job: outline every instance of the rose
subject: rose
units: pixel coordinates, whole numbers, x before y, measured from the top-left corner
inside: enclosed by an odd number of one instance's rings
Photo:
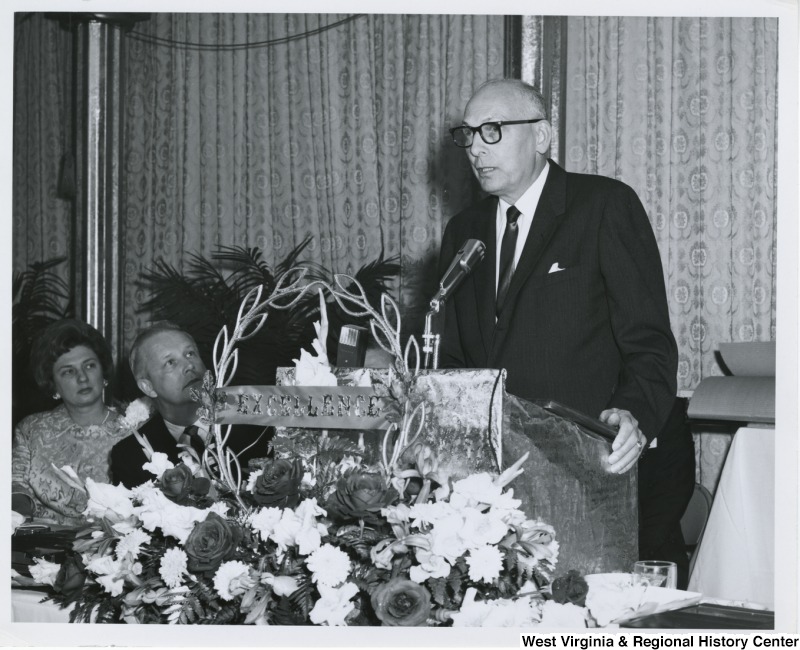
[[[54,590],[58,593],[63,594],[66,598],[70,600],[78,595],[82,591],[86,578],[85,567],[80,555],[75,554],[70,554],[65,559],[60,568],[53,584]]]
[[[181,463],[176,467],[165,470],[160,479],[160,484],[162,492],[172,501],[179,504],[185,501],[190,495],[193,476],[191,471],[185,464]]]
[[[561,576],[555,579],[552,584],[552,590],[553,600],[558,603],[572,603],[580,607],[584,607],[586,596],[588,592],[588,585],[586,581],[578,571],[574,570],[570,570],[565,576]]]
[[[171,469],[167,469],[162,475],[160,479],[160,484],[162,492],[172,501],[179,504],[185,503],[192,494],[201,496],[207,493],[210,487],[210,482],[207,478],[201,477],[195,478],[192,473],[191,469],[186,465],[182,463]]]
[[[230,523],[215,513],[209,512],[205,520],[195,524],[184,545],[184,549],[188,557],[187,567],[190,572],[213,572],[225,561],[230,560],[241,537],[241,532],[238,527]]]
[[[334,519],[342,521],[353,520],[362,520],[366,523],[376,525],[381,523],[380,510],[389,506],[398,499],[399,495],[395,489],[387,486],[379,473],[360,468],[355,468],[345,472],[337,483],[335,491],[331,494],[325,506],[329,516]]]
[[[410,580],[401,578],[396,578],[380,585],[372,592],[371,603],[376,614],[383,624],[387,626],[416,626],[424,624],[430,613],[431,607],[430,594],[424,587]]]
[[[278,459],[267,463],[262,472],[256,479],[251,489],[254,500],[260,505],[267,507],[292,508],[296,506],[300,499],[299,492],[303,476],[303,468],[302,461],[298,459],[291,461],[283,459]]]

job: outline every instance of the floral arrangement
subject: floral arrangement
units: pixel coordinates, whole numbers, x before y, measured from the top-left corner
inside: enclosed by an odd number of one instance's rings
[[[38,558],[30,573],[38,582],[54,586],[53,600],[65,606],[74,603],[71,621],[150,623],[229,623],[355,625],[476,625],[502,619],[518,626],[540,621],[544,588],[553,574],[559,548],[552,527],[525,517],[507,484],[519,473],[516,466],[497,477],[479,473],[425,492],[408,477],[402,494],[379,468],[361,465],[343,440],[331,438],[322,442],[316,470],[298,458],[275,458],[251,473],[240,497],[248,505],[244,510],[230,494],[209,498],[209,479],[195,477],[187,464],[174,465],[157,452],[145,466],[155,478],[133,490],[86,480],[83,485],[88,495],[87,526],[79,532],[69,557],[60,566]],[[434,476],[436,463],[426,445],[417,445],[415,473]]]
[[[324,432],[309,431],[289,441],[275,440],[274,456],[233,472],[214,473],[207,463],[185,454],[178,466],[156,451],[144,466],[154,478],[134,489],[81,480],[70,468],[62,468],[66,481],[87,492],[86,526],[78,532],[71,552],[60,566],[38,558],[30,568],[34,580],[54,587],[50,600],[71,607],[70,621],[193,624],[452,626],[531,626],[539,624],[585,625],[585,581],[572,573],[553,581],[559,549],[552,526],[526,516],[508,486],[521,472],[526,456],[500,474],[478,473],[456,480],[441,473],[435,451],[420,438],[425,407],[408,403],[408,346],[403,359],[399,344],[399,328],[386,317],[391,301],[384,300],[384,314],[371,313],[373,333],[384,332],[400,372],[390,383],[389,396],[395,395],[396,420],[385,434],[381,462],[366,463],[363,445]],[[215,369],[219,383],[236,363],[234,346],[255,320],[263,323],[259,294],[245,300],[233,337],[222,331]],[[316,357],[306,353],[298,361],[297,383],[335,380],[324,347],[327,325],[321,297],[322,322],[317,328]],[[201,412],[213,422],[215,381],[210,372],[204,383]],[[231,457],[218,430],[216,459],[221,467]],[[144,417],[146,405],[131,406],[125,419]],[[291,292],[278,285],[269,304]]]

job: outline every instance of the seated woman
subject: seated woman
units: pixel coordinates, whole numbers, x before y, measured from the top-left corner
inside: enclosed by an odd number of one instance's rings
[[[114,370],[110,346],[96,329],[79,320],[65,319],[49,325],[35,342],[31,352],[31,365],[34,377],[40,388],[52,394],[63,402],[52,410],[31,415],[22,420],[15,430],[12,457],[12,508],[18,512],[62,524],[80,524],[86,504],[86,495],[65,482],[52,467],[71,466],[82,480],[89,477],[98,482],[109,482],[109,453],[112,446],[130,433],[117,411],[104,403],[104,390]]]

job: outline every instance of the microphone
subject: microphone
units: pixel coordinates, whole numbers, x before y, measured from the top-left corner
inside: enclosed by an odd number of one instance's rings
[[[449,297],[480,261],[485,257],[485,246],[482,241],[475,239],[468,239],[459,250],[440,282],[440,288],[431,301],[431,305],[440,303]]]

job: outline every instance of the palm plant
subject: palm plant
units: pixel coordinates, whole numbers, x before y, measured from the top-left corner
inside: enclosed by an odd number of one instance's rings
[[[211,367],[211,354],[216,336],[224,324],[232,331],[241,302],[249,291],[260,284],[270,294],[280,276],[300,264],[308,269],[306,279],[331,281],[331,274],[317,264],[300,261],[300,257],[312,240],[307,237],[271,270],[258,247],[221,246],[209,259],[192,253],[184,273],[161,260],[144,273],[138,284],[152,296],[138,310],[149,314],[155,320],[171,320],[189,332],[195,339],[207,366]],[[291,365],[303,347],[309,347],[314,335],[313,322],[318,318],[319,302],[316,294],[306,296],[291,308],[271,311],[262,330],[239,346],[239,361],[235,384],[274,384],[277,367]],[[353,277],[361,284],[372,304],[377,307],[390,279],[399,274],[400,267],[397,258],[384,259],[382,254],[378,259],[361,267]],[[335,302],[328,303],[329,329],[328,349],[334,361],[340,327],[355,320],[343,312]]]
[[[52,408],[53,400],[38,390],[29,367],[29,360],[32,344],[46,326],[53,322],[72,315],[72,304],[69,286],[57,269],[67,258],[61,257],[30,264],[27,270],[15,273],[12,282],[12,382],[12,420],[15,425],[26,414]]]

